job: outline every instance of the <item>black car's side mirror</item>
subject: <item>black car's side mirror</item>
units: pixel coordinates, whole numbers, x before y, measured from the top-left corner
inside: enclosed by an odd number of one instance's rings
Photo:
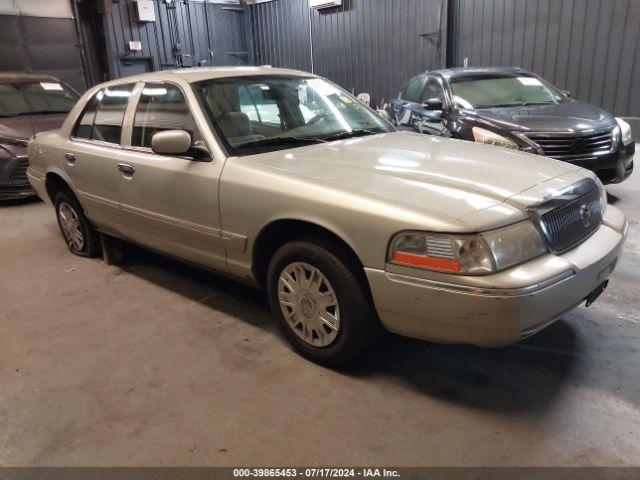
[[[567,97],[571,98],[571,91],[565,90],[561,90],[562,93]]]
[[[443,104],[441,99],[437,98],[430,98],[423,103],[422,106],[424,110],[422,114],[427,121],[432,122],[437,122],[442,119],[443,111]]]
[[[443,109],[443,105],[442,101],[438,98],[430,98],[425,101],[422,105],[424,109],[434,111],[442,111]]]

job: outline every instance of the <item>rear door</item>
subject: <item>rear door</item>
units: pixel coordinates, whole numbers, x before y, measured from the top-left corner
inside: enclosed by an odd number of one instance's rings
[[[191,109],[197,104],[194,98],[190,99],[178,83],[145,83],[136,95],[127,113],[125,146],[119,160],[121,165],[125,165],[127,171],[121,173],[118,185],[124,224],[129,238],[141,244],[165,253],[219,270],[226,270],[226,256],[223,248],[218,199],[219,179],[224,159],[220,158],[195,159],[187,156],[158,155],[151,150],[151,140],[155,133],[168,130],[185,130],[191,135],[192,144],[209,149],[202,133],[206,125],[198,125]]]
[[[64,148],[62,162],[64,170],[72,180],[74,189],[91,221],[104,231],[118,233],[119,211],[118,187],[121,177],[117,168],[122,156],[121,138],[123,121],[128,101],[133,91],[134,83],[103,88],[88,102]]]

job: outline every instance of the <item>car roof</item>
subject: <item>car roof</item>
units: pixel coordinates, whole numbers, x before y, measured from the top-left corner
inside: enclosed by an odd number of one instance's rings
[[[9,83],[30,82],[45,81],[62,83],[59,79],[53,76],[45,74],[32,73],[14,72],[0,72],[0,83]]]
[[[179,78],[191,83],[212,79],[230,77],[264,75],[275,76],[279,75],[284,76],[298,76],[303,77],[316,76],[310,73],[296,70],[275,68],[264,66],[258,67],[207,67],[187,68],[157,71],[119,78],[105,83],[104,85],[127,83],[141,81],[158,81],[169,80]]]
[[[516,67],[460,67],[458,68],[452,68],[428,71],[424,74],[432,74],[439,75],[448,80],[455,78],[470,76],[477,76],[510,75],[525,75],[529,76],[534,74],[524,69]]]

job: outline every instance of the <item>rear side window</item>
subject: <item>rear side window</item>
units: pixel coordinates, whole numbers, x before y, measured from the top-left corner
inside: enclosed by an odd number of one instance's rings
[[[132,84],[117,86],[106,88],[100,91],[90,100],[77,125],[74,132],[74,137],[116,144],[120,144],[120,139],[125,111],[133,88]]]
[[[176,86],[165,84],[145,84],[136,109],[131,145],[134,146],[151,148],[151,139],[155,133],[167,130],[185,130],[190,134],[193,142],[201,140],[195,121],[180,89]]]
[[[424,77],[418,77],[410,82],[402,93],[401,97],[405,100],[411,102],[418,103],[421,101],[424,83]]]
[[[92,135],[93,125],[97,108],[102,97],[102,91],[98,91],[90,100],[74,130],[73,136],[77,138],[87,139],[91,139]]]
[[[92,139],[110,143],[119,144],[126,107],[132,91],[133,85],[124,85],[105,89],[103,97],[97,110],[95,116]]]

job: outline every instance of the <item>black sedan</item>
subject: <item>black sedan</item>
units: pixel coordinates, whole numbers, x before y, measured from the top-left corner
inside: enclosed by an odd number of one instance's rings
[[[41,131],[59,128],[79,97],[73,89],[56,78],[47,75],[0,72],[0,200],[11,200],[34,196],[35,192],[28,181],[26,172],[28,167],[27,142],[30,137]]]
[[[630,126],[624,121],[593,105],[571,99],[568,92],[560,90],[535,74],[520,68],[457,68],[427,72],[411,79],[397,98],[391,102],[388,112],[393,122],[401,128],[409,128],[422,133],[452,137],[526,151],[573,163],[595,172],[604,183],[617,183],[626,179],[632,172],[635,147]]]

